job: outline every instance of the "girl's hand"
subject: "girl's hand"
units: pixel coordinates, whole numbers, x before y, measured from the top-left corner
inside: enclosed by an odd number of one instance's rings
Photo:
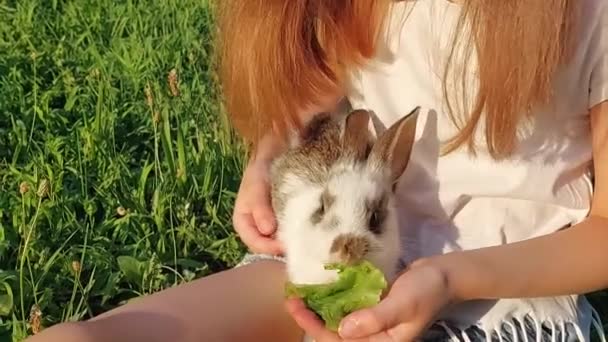
[[[340,326],[338,335],[326,329],[321,321],[311,311],[307,310],[302,301],[298,300],[290,300],[287,304],[287,309],[301,328],[309,335],[319,342],[358,341],[391,341],[408,342],[413,341],[422,334],[429,325],[433,323],[435,316],[446,306],[455,300],[447,280],[447,275],[438,267],[429,262],[416,262],[397,278],[386,297],[376,306],[355,312],[344,318]]]
[[[242,241],[247,245],[252,252],[279,255],[283,253],[283,249],[280,243],[273,236],[276,229],[276,222],[274,213],[271,206],[270,197],[270,189],[269,176],[270,160],[265,158],[254,159],[246,166],[235,204],[233,215],[233,224]]]

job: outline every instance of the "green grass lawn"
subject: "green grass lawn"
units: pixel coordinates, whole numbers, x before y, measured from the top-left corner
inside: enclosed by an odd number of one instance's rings
[[[158,1],[112,0],[85,1],[29,0],[0,0],[0,339],[20,340],[38,329],[63,321],[85,319],[120,304],[133,297],[148,293],[234,265],[244,251],[233,232],[230,217],[242,167],[242,153],[229,131],[219,103],[219,94],[211,62],[213,21],[207,0]]]
[[[131,298],[200,277],[236,264],[245,251],[231,228],[230,215],[243,163],[242,150],[231,134],[221,108],[216,80],[211,63],[213,20],[207,0],[151,1],[119,0],[0,0],[0,340],[18,341],[43,328],[64,321],[85,319],[121,304]],[[606,297],[599,293],[593,300],[606,315]]]

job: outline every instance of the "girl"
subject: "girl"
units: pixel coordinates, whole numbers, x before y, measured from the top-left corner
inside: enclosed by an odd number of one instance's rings
[[[434,0],[400,1],[378,0],[220,0],[221,76],[228,109],[235,127],[252,146],[255,152],[244,174],[234,213],[234,226],[253,253],[237,268],[152,295],[85,322],[57,325],[34,337],[30,341],[298,341],[305,333],[318,341],[486,341],[550,340],[589,341],[595,328],[603,340],[599,317],[581,294],[608,287],[608,178],[608,2],[604,0]],[[283,248],[272,237],[276,227],[269,203],[267,174],[270,161],[283,150],[286,134],[300,129],[315,113],[333,108],[343,96],[356,108],[372,109],[387,127],[416,106],[422,107],[410,163],[400,180],[398,195],[404,239],[403,260],[409,266],[392,285],[387,296],[375,307],[353,313],[343,320],[338,334],[330,333],[298,300],[283,304],[284,269],[279,257]]]

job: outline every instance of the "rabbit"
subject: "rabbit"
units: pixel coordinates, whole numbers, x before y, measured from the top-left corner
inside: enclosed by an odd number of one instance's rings
[[[411,113],[380,133],[368,127],[373,112],[365,110],[349,110],[341,117],[327,113],[319,114],[307,124],[302,133],[285,152],[274,160],[270,167],[271,205],[278,221],[276,237],[285,247],[284,259],[289,280],[297,284],[322,284],[335,281],[338,275],[336,270],[325,269],[325,264],[338,263],[350,265],[366,259],[382,271],[389,282],[396,277],[401,251],[400,236],[394,204],[395,185],[408,164],[415,136],[417,119],[420,107],[416,107]]]

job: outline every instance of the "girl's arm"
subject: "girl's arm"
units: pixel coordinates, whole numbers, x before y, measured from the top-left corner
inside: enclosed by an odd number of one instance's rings
[[[430,264],[440,268],[445,275],[448,286],[457,300],[557,296],[591,292],[608,287],[608,268],[605,263],[608,258],[608,101],[591,109],[591,118],[595,179],[595,188],[591,212],[586,220],[565,230],[545,236],[507,245],[447,254],[418,261],[422,264]]]

